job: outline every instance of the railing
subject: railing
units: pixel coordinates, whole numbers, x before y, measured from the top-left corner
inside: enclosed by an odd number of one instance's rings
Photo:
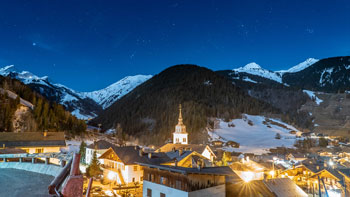
[[[79,165],[80,163],[80,154],[75,154],[73,158],[69,162],[62,170],[59,175],[55,177],[55,178],[51,183],[48,188],[48,191],[51,196],[64,197],[81,197],[83,193],[83,177],[80,173]]]

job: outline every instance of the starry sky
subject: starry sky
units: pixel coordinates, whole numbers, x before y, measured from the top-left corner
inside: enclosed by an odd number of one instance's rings
[[[99,1],[57,0],[39,0],[33,1],[1,0],[0,5],[0,67],[14,64],[18,70],[27,70],[39,76],[48,75],[52,81],[60,83],[79,91],[90,91],[103,88],[128,75],[145,74],[156,74],[168,67],[177,64],[189,63],[204,66],[214,70],[231,69],[242,66],[253,61],[270,70],[286,69],[310,57],[321,58],[346,55],[350,55],[350,1],[346,0],[229,0],[137,0],[103,0]]]

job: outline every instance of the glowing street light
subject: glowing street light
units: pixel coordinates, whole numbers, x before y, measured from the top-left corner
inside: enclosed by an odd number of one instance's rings
[[[246,171],[248,172],[242,172],[242,178],[246,183],[251,181],[251,179],[252,181],[254,177],[254,173],[250,171]]]

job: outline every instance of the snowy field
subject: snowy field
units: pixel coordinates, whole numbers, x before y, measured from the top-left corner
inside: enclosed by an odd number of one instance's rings
[[[13,169],[0,169],[0,196],[3,197],[48,197],[48,186],[54,178],[53,176],[45,175],[21,170]]]
[[[213,131],[208,131],[209,136],[211,141],[217,140],[225,142],[230,141],[234,141],[240,143],[240,148],[234,148],[225,146],[223,149],[229,151],[233,151],[247,153],[253,153],[260,154],[268,152],[268,149],[276,147],[293,147],[296,139],[296,135],[288,133],[291,131],[295,131],[299,132],[296,128],[280,121],[275,119],[270,119],[271,121],[279,124],[284,125],[283,127],[269,122],[265,122],[265,117],[262,116],[244,115],[242,119],[235,119],[230,122],[225,122],[220,119],[219,128]],[[281,139],[274,139],[277,133],[281,134]],[[249,122],[253,125],[248,124]]]

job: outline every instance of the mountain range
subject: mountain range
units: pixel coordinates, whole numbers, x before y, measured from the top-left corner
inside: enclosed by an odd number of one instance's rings
[[[176,123],[177,105],[181,102],[184,106],[184,116],[188,118],[186,124],[192,125],[188,130],[199,135],[191,137],[201,141],[200,130],[208,124],[211,117],[216,117],[227,119],[237,117],[242,113],[276,116],[286,122],[294,125],[299,128],[308,130],[321,129],[325,117],[317,116],[314,112],[333,118],[331,122],[337,122],[337,126],[345,130],[350,123],[350,114],[347,110],[340,111],[347,106],[336,107],[337,99],[348,98],[346,94],[350,91],[350,56],[319,59],[310,58],[286,70],[273,71],[265,69],[256,63],[250,63],[245,66],[229,70],[214,71],[194,65],[177,65],[166,69],[155,76],[147,75],[128,76],[103,89],[91,92],[79,92],[58,83],[54,83],[47,77],[39,77],[27,71],[17,71],[12,65],[0,69],[0,75],[11,77],[21,81],[50,100],[62,104],[74,115],[81,119],[94,118],[90,123],[94,125],[101,124],[104,129],[119,128],[129,134],[139,136],[152,133],[158,134],[159,140],[165,140],[168,136],[172,127]],[[330,123],[324,127],[330,132],[334,126]],[[346,96],[336,96],[337,93],[342,93]]]
[[[53,83],[47,76],[39,77],[27,71],[19,71],[12,65],[0,68],[0,75],[10,77],[19,80],[50,100],[63,105],[75,116],[81,119],[87,119],[96,117],[99,112],[108,107],[117,100],[132,90],[137,86],[153,76],[149,75],[139,75],[126,77],[103,89],[91,92],[79,92],[58,83]]]

